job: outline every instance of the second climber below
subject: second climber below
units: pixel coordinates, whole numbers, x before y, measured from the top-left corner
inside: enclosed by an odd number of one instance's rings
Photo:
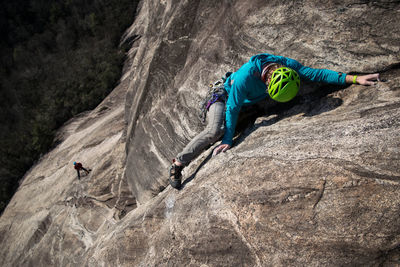
[[[81,177],[80,172],[82,170],[87,174],[85,175],[89,174],[90,170],[91,172],[91,169],[87,169],[83,167],[82,163],[78,162],[74,162],[74,164],[73,162],[74,168],[77,172],[78,179],[79,181]]]

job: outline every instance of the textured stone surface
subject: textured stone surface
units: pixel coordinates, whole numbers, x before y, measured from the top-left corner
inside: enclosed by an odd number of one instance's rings
[[[144,202],[156,195],[166,184],[165,171],[172,159],[203,128],[196,116],[198,103],[205,94],[209,83],[218,79],[227,71],[236,70],[254,54],[266,52],[291,57],[307,65],[318,68],[327,68],[345,72],[371,72],[384,69],[400,62],[400,28],[396,18],[400,13],[399,3],[387,2],[325,1],[317,5],[312,1],[299,1],[290,4],[278,1],[197,1],[145,1],[138,18],[128,34],[140,36],[133,51],[136,55],[135,73],[128,92],[126,115],[128,126],[127,152],[128,156],[126,175],[139,202]],[[315,86],[303,86],[301,94],[306,94],[315,89]]]
[[[58,266],[63,265],[76,266],[85,259],[84,252],[91,247],[104,230],[124,217],[128,212],[136,207],[136,202],[123,175],[124,165],[124,146],[125,142],[124,103],[127,82],[125,79],[95,110],[83,114],[71,120],[59,130],[58,140],[59,144],[50,152],[39,160],[25,176],[19,188],[1,217],[0,222],[0,266]],[[78,181],[76,172],[73,167],[73,161],[81,161],[85,167],[93,168],[89,176],[84,176]]]
[[[27,174],[19,189],[0,219],[0,265],[5,266],[381,266],[400,265],[400,41],[398,22],[400,3],[385,1],[335,1],[282,3],[278,1],[146,1],[142,2],[138,17],[124,38],[133,42],[120,86],[96,109],[72,120],[60,130],[58,146],[39,161]],[[313,67],[325,67],[346,72],[379,72],[388,81],[371,87],[351,86],[344,88],[304,84],[300,96],[290,103],[282,105],[267,102],[246,118],[247,126],[238,136],[231,150],[211,159],[211,147],[184,170],[184,188],[178,191],[166,186],[166,171],[170,160],[202,127],[196,116],[197,103],[206,92],[208,83],[217,79],[227,70],[235,70],[252,55],[261,51],[289,56]],[[75,159],[94,169],[92,173],[78,182],[71,164]]]

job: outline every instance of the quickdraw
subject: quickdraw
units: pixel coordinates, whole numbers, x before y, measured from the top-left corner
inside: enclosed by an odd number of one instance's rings
[[[233,73],[229,72],[228,72],[219,80],[214,83],[209,85],[209,89],[207,94],[206,96],[200,104],[200,109],[199,116],[200,120],[204,123],[206,120],[206,115],[211,105],[217,102],[226,102],[227,98],[227,93],[224,87],[224,83],[228,77]]]

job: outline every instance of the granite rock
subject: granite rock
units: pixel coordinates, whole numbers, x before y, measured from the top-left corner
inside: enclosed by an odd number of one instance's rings
[[[165,1],[143,0],[133,25],[127,31],[122,40],[131,44],[120,85],[94,110],[74,118],[59,130],[57,146],[37,162],[25,176],[17,192],[0,218],[0,265],[5,266],[386,266],[400,265],[400,28],[397,21],[400,10],[400,3],[393,1],[321,1],[317,4],[311,1],[282,2],[278,1]],[[359,73],[380,72],[384,81],[368,87],[357,85],[342,87],[303,83],[300,95],[286,105],[266,101],[244,114],[233,147],[225,153],[211,157],[213,145],[183,170],[184,183],[181,191],[168,187],[166,174],[170,161],[203,126],[197,117],[198,102],[206,93],[208,83],[218,79],[227,71],[237,69],[253,55],[264,52],[288,56],[312,67]],[[92,172],[78,182],[72,161],[79,161],[92,168]]]

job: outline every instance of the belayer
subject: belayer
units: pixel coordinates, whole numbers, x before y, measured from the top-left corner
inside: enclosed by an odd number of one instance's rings
[[[208,121],[205,129],[192,139],[186,146],[181,153],[177,155],[169,169],[169,182],[171,186],[178,189],[181,185],[182,169],[186,166],[205,149],[209,145],[215,142],[223,135],[221,144],[214,149],[213,155],[226,151],[231,147],[239,112],[242,106],[255,104],[257,102],[264,99],[269,95],[274,100],[280,102],[285,102],[289,101],[295,97],[300,87],[300,79],[315,82],[320,82],[339,85],[351,84],[372,85],[379,80],[379,73],[373,74],[357,76],[358,75],[351,75],[326,69],[314,69],[303,65],[293,59],[264,53],[253,56],[248,62],[243,65],[235,72],[226,77],[225,81],[218,86],[214,86],[214,91],[206,106],[206,110]]]
[[[73,165],[74,165],[74,169],[77,171],[78,179],[79,181],[80,179],[80,172],[81,170],[85,171],[86,175],[90,173],[89,172],[92,170],[90,169],[88,170],[85,168],[83,166],[80,162],[74,162]]]

